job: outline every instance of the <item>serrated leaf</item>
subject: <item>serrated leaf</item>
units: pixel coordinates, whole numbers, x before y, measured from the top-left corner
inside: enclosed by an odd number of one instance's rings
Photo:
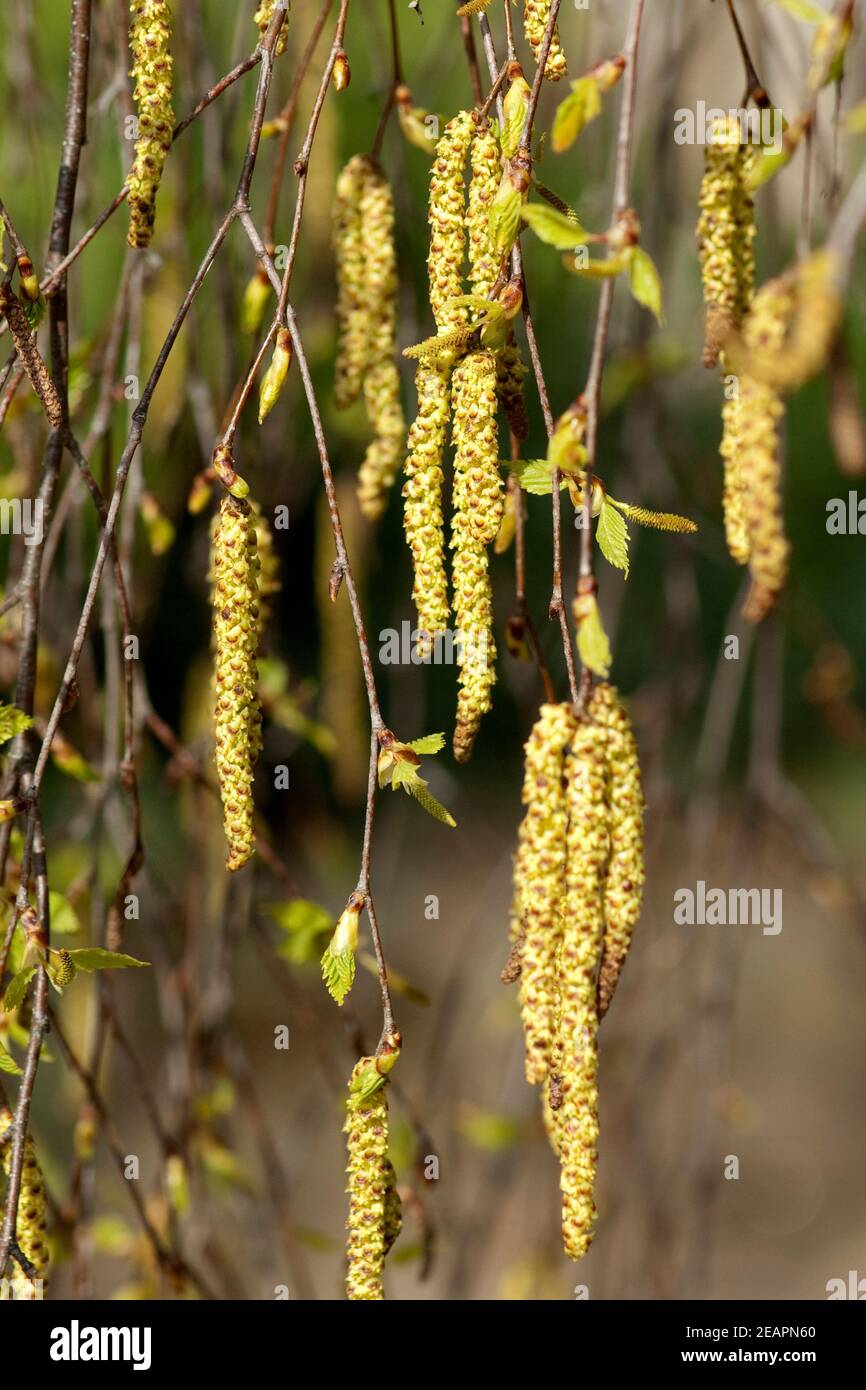
[[[456,827],[456,822],[451,815],[432,794],[423,779],[418,778],[406,784],[406,788],[427,813],[444,824],[452,828]]]
[[[660,325],[664,322],[662,303],[662,284],[658,271],[652,259],[640,246],[631,249],[629,261],[629,275],[631,291],[635,299],[644,307],[654,314]]]
[[[597,524],[596,537],[603,555],[611,565],[623,571],[626,578],[629,572],[628,529],[623,516],[606,498],[602,504]]]
[[[588,75],[572,83],[571,93],[558,106],[554,118],[551,135],[552,149],[559,154],[570,147],[587,124],[598,116],[602,106],[601,97],[597,81]]]
[[[74,935],[80,931],[80,923],[74,908],[68,900],[62,893],[53,890],[49,891],[49,906],[52,936],[57,935]]]
[[[827,19],[827,12],[810,0],[775,0],[776,4],[785,9],[795,17],[809,24],[820,25]]]
[[[392,791],[403,785],[408,790],[411,783],[419,778],[417,768],[404,758],[397,758],[394,763],[390,780]]]
[[[7,1013],[13,1012],[19,1008],[25,997],[28,985],[35,972],[37,966],[27,966],[16,974],[9,982],[3,998],[3,1011]]]
[[[552,477],[553,471],[552,464],[546,459],[535,459],[522,462],[513,470],[520,483],[521,488],[529,494],[539,496],[549,495],[552,491]]]
[[[577,635],[578,651],[583,665],[601,677],[607,677],[612,663],[612,656],[608,638],[602,623],[597,601],[592,599],[587,612],[579,624]]]
[[[523,206],[521,213],[522,218],[541,241],[554,247],[559,250],[568,250],[586,243],[587,234],[579,222],[545,203],[528,203]]]
[[[340,1007],[353,986],[355,974],[355,956],[353,951],[348,949],[333,952],[329,943],[321,959],[322,976],[329,993]]]
[[[22,1075],[22,1070],[11,1055],[10,1055],[0,1043],[0,1071],[12,1075]]]
[[[18,734],[31,727],[33,722],[31,718],[15,706],[0,703],[0,744],[7,742]]]
[[[445,743],[445,734],[440,732],[425,736],[410,742],[407,746],[419,755],[431,755],[436,753],[441,750]]]
[[[68,954],[78,968],[86,972],[91,972],[96,970],[135,967],[146,967],[151,964],[120,952],[114,952],[98,947],[70,949]]]

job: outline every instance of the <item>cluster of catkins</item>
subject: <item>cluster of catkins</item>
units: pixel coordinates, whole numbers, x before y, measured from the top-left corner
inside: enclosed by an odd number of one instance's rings
[[[454,742],[454,758],[463,762],[470,756],[483,714],[490,708],[496,674],[488,548],[497,536],[503,512],[503,487],[499,469],[497,406],[501,403],[517,436],[525,438],[527,427],[522,388],[523,367],[511,333],[502,334],[501,345],[483,344],[478,335],[466,332],[469,315],[464,299],[464,265],[468,240],[469,283],[474,302],[490,300],[501,281],[500,260],[491,243],[489,211],[501,179],[502,165],[499,140],[491,127],[470,112],[460,112],[448,125],[436,148],[429,189],[429,298],[443,352],[423,359],[416,370],[417,414],[409,432],[404,497],[404,528],[414,563],[414,594],[423,653],[447,630],[450,617],[443,508],[444,460],[449,418],[454,452],[453,511],[449,548],[453,551],[452,588],[460,680]],[[471,168],[467,197],[465,177],[467,159]]]
[[[42,1298],[49,1262],[49,1250],[46,1233],[47,1225],[47,1193],[32,1138],[28,1135],[24,1147],[17,1217],[16,1236],[18,1247],[36,1273],[31,1277],[12,1258],[11,1263],[11,1277],[3,1283],[0,1297],[23,1301],[34,1301]],[[0,1109],[0,1140],[6,1136],[12,1124],[13,1117],[7,1107]],[[3,1168],[8,1179],[12,1157],[12,1142],[5,1144],[3,1155]]]
[[[131,73],[135,79],[134,98],[138,122],[138,137],[135,147],[135,159],[127,181],[130,218],[127,241],[131,246],[142,249],[149,245],[154,229],[156,197],[164,166],[172,141],[174,118],[172,103],[171,13],[166,0],[130,0],[130,45],[133,62]]]
[[[718,119],[712,128],[700,198],[698,240],[706,311],[704,365],[720,363],[726,384],[721,451],[724,464],[724,517],[728,549],[738,564],[748,565],[752,582],[743,612],[748,621],[761,621],[774,605],[787,580],[789,548],[784,525],[780,434],[785,392],[797,389],[825,363],[840,317],[840,302],[834,286],[832,256],[818,252],[785,276],[767,282],[755,293],[755,221],[750,179],[756,163],[756,147],[747,143],[737,116]]]
[[[401,403],[399,376],[395,359],[398,285],[394,230],[394,209],[390,186],[379,165],[370,156],[354,156],[338,176],[334,211],[333,239],[338,281],[337,313],[339,332],[334,401],[341,410],[356,402],[363,389],[366,412],[374,435],[359,471],[358,498],[363,515],[375,521],[385,509],[389,492],[399,470],[405,445],[406,425]]]
[[[539,62],[545,34],[550,17],[551,0],[524,0],[523,16],[525,37],[532,49],[537,62]],[[561,43],[557,23],[553,29],[545,70],[545,76],[548,80],[557,81],[567,73],[567,64]],[[490,6],[491,0],[469,0],[456,11],[460,16],[470,16],[484,12]]]
[[[527,743],[523,795],[526,811],[520,828],[514,866],[513,952],[503,979],[519,979],[528,1082],[542,1087],[544,1124],[561,1166],[562,1228],[565,1253],[575,1261],[585,1254],[592,1240],[595,1217],[594,1191],[598,1135],[597,1030],[615,991],[641,907],[644,878],[643,847],[643,801],[637,747],[627,715],[612,685],[595,685],[583,716],[568,704],[544,704]]]
[[[343,1129],[347,1136],[349,1213],[348,1221],[346,1290],[348,1299],[354,1301],[379,1301],[384,1298],[383,1277],[385,1259],[400,1233],[402,1225],[402,1207],[394,1169],[388,1154],[389,1140],[387,1078],[399,1053],[399,1034],[386,1041],[386,1048],[374,1057],[363,1057],[357,1062],[350,1079],[346,1121]]]

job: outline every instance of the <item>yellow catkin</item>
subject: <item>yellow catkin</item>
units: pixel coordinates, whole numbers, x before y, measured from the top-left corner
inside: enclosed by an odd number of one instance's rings
[[[637,744],[627,714],[614,687],[604,683],[596,686],[589,709],[590,717],[605,727],[608,737],[610,853],[604,891],[604,931],[597,994],[599,1020],[604,1016],[613,997],[641,910],[645,877],[643,841],[643,818],[644,806]]]
[[[521,953],[520,997],[526,1052],[526,1076],[530,1084],[540,1084],[549,1073],[556,1004],[556,976],[558,949],[562,933],[562,908],[565,891],[567,814],[564,774],[565,752],[576,731],[575,718],[570,705],[544,704],[525,747],[525,761],[522,799],[526,809],[519,837],[520,845],[515,867],[515,896],[525,937]]]
[[[263,0],[254,14],[254,19],[263,37],[273,19],[276,0]],[[276,55],[280,55],[285,51],[288,35],[289,16],[287,13],[280,31],[275,48]]]
[[[366,291],[361,206],[362,195],[371,170],[369,158],[355,155],[338,175],[333,213],[332,242],[336,265],[338,293],[337,302],[338,341],[335,369],[335,402],[338,409],[348,408],[360,395],[364,375],[368,362],[369,334],[369,301]]]
[[[743,131],[737,117],[724,116],[712,124],[707,148],[705,170],[699,201],[700,213],[697,230],[705,307],[704,365],[711,366],[717,362],[724,340],[739,324],[750,302],[754,281],[754,207],[747,180],[754,158],[754,148],[743,142]]]
[[[485,298],[490,296],[499,270],[499,260],[494,251],[490,236],[489,221],[490,205],[497,192],[502,172],[499,141],[488,125],[478,130],[472,142],[470,154],[471,179],[469,187],[466,222],[469,241],[470,283],[472,293]]]
[[[608,803],[607,730],[588,719],[580,724],[572,743],[567,795],[569,815],[564,923],[559,970],[560,998],[557,1059],[561,1104],[555,1115],[561,1159],[562,1229],[565,1253],[573,1260],[581,1259],[591,1244],[595,1217],[594,1188],[597,1163],[598,1117],[597,1056],[597,970],[604,932],[604,885],[610,847]]]
[[[172,105],[171,13],[166,0],[130,0],[130,46],[133,62],[131,73],[135,79],[134,98],[138,121],[138,135],[133,166],[128,178],[130,219],[127,240],[131,246],[141,249],[148,246],[153,233],[157,192],[172,139],[174,116]]]
[[[394,1189],[393,1172],[388,1156],[388,1115],[387,1086],[382,1086],[366,1099],[350,1106],[344,1128],[347,1135],[349,1209],[347,1251],[348,1264],[346,1280],[347,1297],[351,1300],[375,1301],[384,1299],[383,1279],[384,1261],[390,1236],[396,1238],[394,1200],[387,1195]],[[376,1063],[374,1058],[362,1058],[355,1066],[352,1079],[356,1079]]]
[[[774,285],[773,294],[779,301],[784,294],[786,320],[783,344],[772,354],[760,351],[750,353],[747,342],[742,354],[744,370],[775,390],[786,393],[796,391],[826,365],[842,317],[842,305],[836,280],[837,266],[832,252],[821,250],[814,253]]]
[[[450,545],[454,553],[452,580],[455,617],[460,646],[458,657],[460,685],[453,747],[456,760],[463,763],[470,756],[483,714],[490,708],[495,680],[495,647],[492,624],[492,598],[488,567],[487,547],[495,538],[503,512],[502,481],[498,466],[498,436],[496,418],[496,368],[493,353],[482,351],[469,354],[453,370],[453,436],[455,448],[454,513]]]
[[[524,34],[538,62],[550,14],[550,0],[524,0]],[[559,81],[567,72],[567,64],[561,44],[557,24],[554,28],[545,69],[545,77],[552,81]]]
[[[748,536],[750,570],[752,586],[744,607],[744,615],[751,621],[760,621],[773,606],[787,579],[789,547],[784,528],[782,489],[781,447],[779,428],[784,411],[783,400],[773,388],[743,372],[739,379],[740,468],[744,492],[744,513]],[[771,361],[781,349],[791,312],[791,290],[783,280],[774,280],[766,283],[757,294],[743,330],[745,352],[758,363]]]
[[[466,322],[466,309],[449,303],[463,293],[463,270],[466,248],[465,180],[464,169],[475,126],[471,112],[460,112],[447,126],[437,146],[430,177],[428,212],[430,235],[428,259],[429,297],[436,324],[440,330],[461,325]]]
[[[49,1250],[46,1233],[47,1227],[47,1194],[41,1169],[38,1162],[32,1138],[27,1136],[24,1147],[16,1229],[16,1240],[23,1254],[37,1272],[32,1280],[12,1257],[8,1280],[3,1291],[4,1297],[19,1301],[34,1301],[43,1297],[49,1261]],[[0,1112],[0,1139],[6,1134],[12,1123],[12,1115],[5,1106]],[[12,1142],[5,1145],[3,1153],[3,1168],[8,1179],[11,1167]],[[42,1281],[41,1287],[34,1280]]]
[[[212,559],[215,648],[215,754],[224,814],[224,829],[228,847],[227,869],[234,871],[247,862],[255,849],[254,827],[253,780],[255,763],[260,749],[260,712],[257,690],[258,602],[257,587],[258,561],[252,510],[247,503],[226,495],[222,502],[213,540]]]
[[[360,468],[358,494],[362,512],[368,519],[375,520],[382,514],[403,456],[406,434],[406,425],[400,398],[400,381],[395,361],[396,343],[398,279],[394,232],[394,209],[390,186],[379,167],[372,165],[362,188],[360,205],[366,301],[368,306],[367,349],[368,366],[364,381],[365,407],[375,436]]]

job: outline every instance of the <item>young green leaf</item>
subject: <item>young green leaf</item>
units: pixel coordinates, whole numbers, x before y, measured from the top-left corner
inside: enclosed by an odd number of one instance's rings
[[[321,959],[322,976],[329,993],[340,1007],[353,986],[355,974],[355,955],[351,949],[333,950],[330,942]]]
[[[292,935],[330,931],[333,925],[332,914],[326,909],[313,901],[297,898],[285,903],[266,904],[264,909],[283,930]]]
[[[585,615],[579,623],[577,635],[578,652],[583,665],[604,679],[608,676],[612,662],[612,656],[608,638],[601,621],[597,602],[593,597]]]
[[[624,575],[628,578],[629,566],[629,556],[628,547],[629,541],[627,525],[622,515],[606,498],[602,504],[597,524],[596,537],[603,555],[611,565],[623,571]]]
[[[629,255],[629,274],[631,291],[638,302],[653,313],[660,325],[665,321],[662,306],[662,286],[658,271],[650,256],[640,246],[634,246]]]
[[[31,718],[15,706],[0,703],[0,744],[7,742],[18,734],[31,727],[33,722]]]
[[[25,997],[28,985],[36,969],[36,965],[31,965],[20,970],[10,981],[3,998],[3,1013],[11,1013],[19,1008]]]
[[[433,734],[411,741],[408,745],[414,752],[420,755],[431,755],[436,753],[441,750],[445,743],[445,736],[442,732]]]
[[[88,972],[105,969],[136,967],[145,967],[151,964],[120,952],[114,952],[98,947],[80,948],[69,950],[68,954],[78,969]]]
[[[532,495],[543,496],[552,493],[552,464],[546,459],[524,460],[518,465],[513,470],[519,481],[522,489]]]
[[[587,234],[578,221],[552,207],[543,203],[528,203],[522,207],[521,216],[540,240],[560,250],[569,250],[586,242]]]
[[[556,111],[552,128],[551,141],[553,150],[559,154],[571,146],[588,123],[597,117],[602,105],[598,83],[592,76],[585,76],[572,83],[571,93],[561,102]]]
[[[0,1071],[4,1072],[11,1075],[21,1075],[22,1071],[11,1055],[0,1044]]]
[[[584,261],[576,256],[563,255],[563,265],[569,272],[582,278],[593,279],[611,278],[620,274],[627,267],[628,259],[626,255],[622,253],[600,260],[588,259]]]

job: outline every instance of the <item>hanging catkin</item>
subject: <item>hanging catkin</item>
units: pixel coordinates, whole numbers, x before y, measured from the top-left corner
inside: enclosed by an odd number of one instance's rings
[[[565,753],[576,731],[575,718],[570,705],[544,704],[525,747],[525,763],[522,799],[526,809],[519,836],[520,846],[515,865],[515,894],[524,940],[520,955],[520,998],[526,1050],[526,1076],[531,1085],[542,1083],[549,1073],[557,993],[557,958],[562,935],[562,911],[565,892],[567,812],[564,778]]]
[[[276,0],[263,0],[254,14],[254,22],[257,24],[263,38],[273,19]],[[278,57],[285,51],[288,35],[289,16],[286,14],[275,47],[275,53]]]
[[[611,1003],[641,910],[645,875],[643,847],[643,798],[637,745],[628,716],[613,686],[603,683],[595,687],[589,709],[590,717],[606,728],[609,772],[609,818],[610,854],[604,888],[604,932],[597,990],[599,1021]]]
[[[358,495],[363,514],[369,519],[376,520],[385,509],[388,494],[398,472],[405,444],[406,426],[400,398],[400,381],[395,361],[396,349],[398,277],[394,235],[394,211],[391,189],[380,168],[372,163],[362,187],[360,203],[365,290],[368,309],[367,346],[367,369],[364,378],[364,395],[366,410],[374,435],[360,469]]]
[[[130,218],[127,240],[131,246],[141,249],[149,245],[154,229],[156,197],[164,166],[172,141],[174,118],[172,103],[171,13],[166,0],[130,0],[130,45],[133,62],[131,73],[135,79],[134,98],[138,122],[138,130],[133,167],[128,177]]]
[[[34,1301],[43,1298],[49,1259],[49,1249],[46,1236],[47,1222],[47,1198],[45,1184],[32,1139],[28,1134],[24,1145],[16,1229],[16,1239],[21,1252],[35,1269],[35,1279],[31,1279],[20,1267],[14,1259],[10,1259],[10,1272],[8,1280],[1,1281],[0,1296],[19,1301]],[[12,1116],[7,1107],[0,1108],[0,1140],[6,1135],[12,1123]],[[11,1170],[12,1146],[10,1141],[3,1149],[3,1168],[8,1179]]]
[[[339,410],[349,407],[359,396],[368,360],[368,342],[369,320],[366,290],[361,214],[361,198],[370,167],[369,160],[364,156],[353,156],[338,177],[333,214],[332,239],[336,266],[338,293],[337,302],[338,339],[335,369],[335,402]]]
[[[550,15],[550,0],[524,0],[524,33],[538,63],[544,38]],[[555,24],[552,35],[545,70],[545,77],[552,81],[559,81],[567,72],[567,64],[560,40],[558,28]]]
[[[212,543],[212,561],[215,655],[215,754],[224,814],[224,829],[228,847],[227,869],[234,871],[247,862],[254,850],[253,774],[260,747],[260,712],[257,690],[258,603],[257,578],[259,568],[253,513],[248,503],[228,495],[222,501]]]
[[[350,1102],[344,1129],[347,1136],[349,1213],[348,1222],[346,1291],[349,1300],[375,1301],[384,1299],[383,1278],[385,1255],[399,1231],[393,1170],[388,1157],[388,1115],[387,1086],[383,1085],[363,1099],[353,1098],[353,1089],[376,1064],[376,1058],[363,1057],[355,1066],[350,1083]]]
[[[472,293],[485,298],[491,294],[500,265],[490,238],[489,221],[490,206],[498,188],[502,173],[499,141],[486,122],[477,132],[472,142],[470,153],[471,180],[469,186],[466,221],[469,243],[470,283]]]
[[[573,1260],[581,1259],[591,1244],[596,1213],[593,1195],[597,1163],[598,1117],[597,1063],[597,972],[604,931],[604,888],[610,845],[608,810],[609,777],[607,759],[608,736],[604,726],[587,719],[580,723],[572,743],[567,796],[569,815],[564,923],[559,966],[560,1003],[555,1064],[559,1105],[555,1115],[561,1161],[562,1229],[565,1253]]]
[[[704,366],[715,366],[725,340],[740,323],[752,297],[755,270],[754,249],[755,226],[753,201],[748,186],[748,175],[754,160],[754,149],[743,142],[743,132],[737,116],[726,116],[712,123],[706,150],[705,171],[699,199],[700,215],[697,229],[705,308]]]
[[[453,748],[455,759],[460,763],[469,759],[483,714],[491,707],[496,655],[492,624],[492,596],[489,576],[487,547],[495,538],[503,512],[502,481],[498,466],[498,436],[496,420],[496,367],[492,352],[473,352],[458,363],[453,372],[454,507],[450,545],[454,552],[452,577],[455,618],[460,647],[458,657],[460,685]]]
[[[428,637],[419,646],[427,652],[436,636],[447,629],[450,612],[446,572],[442,492],[443,477],[442,462],[449,415],[449,368],[421,363],[416,371],[417,413],[409,432],[404,487],[404,530],[413,556],[413,599],[417,608],[419,630]],[[464,168],[474,125],[471,114],[463,111],[449,123],[437,147],[430,178],[429,205],[430,240],[428,265],[430,303],[439,330],[463,324],[466,310],[448,302],[461,294],[465,251],[464,196]]]

